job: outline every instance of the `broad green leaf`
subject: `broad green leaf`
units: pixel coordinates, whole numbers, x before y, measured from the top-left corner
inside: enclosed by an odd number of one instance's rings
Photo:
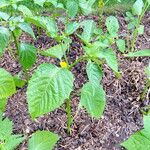
[[[4,99],[0,99],[0,110],[2,113],[5,109],[7,102],[7,98],[2,98]]]
[[[92,20],[86,20],[82,22],[81,25],[82,27],[83,25],[83,32],[81,36],[82,39],[86,42],[90,42],[92,36],[95,28],[95,22]]]
[[[26,81],[21,79],[18,75],[16,75],[13,77],[16,87],[21,88],[26,84]]]
[[[116,41],[117,46],[120,52],[121,51],[123,54],[125,52],[126,48],[125,44],[125,40],[119,39]]]
[[[66,51],[68,47],[68,45],[66,44],[59,44],[46,50],[41,52],[40,53],[45,56],[48,56],[60,59],[61,60]]]
[[[33,17],[26,17],[26,20],[31,23],[33,23],[33,24],[46,30],[49,35],[54,38],[55,36],[56,38],[57,34],[58,30],[57,25],[55,21],[56,20],[51,19],[53,18],[47,17],[35,16]]]
[[[105,95],[105,93],[103,89],[100,85],[89,82],[87,83],[83,86],[83,87],[81,91],[81,98],[80,102],[81,106],[85,107],[87,111],[92,117],[97,118],[97,119],[101,117],[104,111],[106,102]]]
[[[53,150],[55,145],[59,139],[59,136],[56,134],[52,133],[48,131],[36,131],[32,136],[30,140],[29,138],[29,145],[28,143],[29,150]]]
[[[35,3],[43,7],[43,3],[44,4],[46,0],[34,0],[34,4]]]
[[[67,24],[66,27],[65,32],[67,35],[71,35],[72,34],[79,28],[79,24],[76,22],[71,22]]]
[[[11,17],[6,13],[4,12],[0,12],[0,18],[1,18],[6,21]]]
[[[141,130],[130,136],[129,139],[122,143],[123,144],[120,144],[128,150],[149,150],[150,148],[150,115],[146,116],[144,116],[144,129]]]
[[[142,35],[144,32],[144,25],[140,25],[138,29],[138,35]]]
[[[0,68],[0,99],[7,98],[12,95],[16,92],[15,84],[13,78],[10,73],[5,70],[2,68]]]
[[[96,1],[97,0],[79,0],[79,5],[84,15],[90,15],[88,14],[92,13],[93,9],[92,7],[93,5]]]
[[[0,55],[1,57],[3,53],[5,48],[6,48],[9,42],[10,34],[8,29],[3,27],[0,27],[0,46],[1,44],[0,49]]]
[[[86,71],[90,82],[97,84],[99,84],[100,80],[102,79],[103,73],[101,67],[97,64],[91,61],[88,61],[86,68]]]
[[[13,135],[12,129],[13,131],[13,126],[12,121],[11,121],[8,119],[7,118],[3,119],[2,114],[1,112],[0,115],[0,142],[1,140],[0,146],[2,142],[3,144],[2,143],[3,149],[1,150],[14,150],[25,138],[21,135]]]
[[[107,50],[102,50],[100,51],[98,56],[100,57],[98,58],[102,58],[106,59],[106,61],[108,65],[114,72],[118,72],[118,63],[117,58],[113,50],[114,49],[105,49]]]
[[[69,17],[73,18],[77,15],[78,11],[78,4],[76,0],[67,0],[67,4],[66,5]]]
[[[143,7],[144,7],[144,3],[143,0],[136,0],[136,1],[133,6],[133,10],[132,8],[133,13],[137,15],[141,15]]]
[[[117,36],[119,28],[119,23],[117,18],[113,16],[109,16],[106,20],[106,23],[105,23],[108,31],[111,35],[116,36]]]
[[[150,6],[150,0],[147,0],[147,1]]]
[[[27,16],[31,16],[29,17],[33,16],[33,15],[29,8],[28,8],[24,5],[19,5],[18,8],[19,11],[23,13],[23,15]]]
[[[33,75],[29,83],[27,91],[27,99],[28,103],[29,111],[33,119],[47,113],[52,111],[59,107],[64,103],[65,99],[69,98],[69,96],[71,92],[73,89],[73,84],[74,78],[71,72],[66,69],[59,68],[54,65],[50,64],[41,64]]]
[[[1,0],[0,3],[0,8],[2,8],[10,5],[10,3],[9,2],[5,0]]]
[[[130,52],[126,55],[124,56],[129,57],[143,57],[141,56],[145,57],[148,56],[146,57],[150,57],[150,49],[144,49],[146,50],[142,50],[134,52]]]
[[[22,22],[24,23],[19,23],[18,26],[21,30],[22,28],[22,30],[30,35],[35,39],[35,36],[33,31],[31,27],[28,23]]]
[[[23,68],[24,69],[30,69],[32,66],[36,61],[36,56],[37,58],[36,54],[37,56],[36,48],[32,45],[26,43],[22,43],[20,44],[19,53],[19,61]]]

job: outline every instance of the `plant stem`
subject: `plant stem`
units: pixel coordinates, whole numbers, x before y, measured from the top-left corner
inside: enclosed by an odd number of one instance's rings
[[[71,103],[70,99],[67,99],[66,104],[67,120],[67,133],[70,134],[71,134],[71,126],[72,122],[71,109]]]
[[[19,54],[19,45],[18,44],[17,37],[16,37],[14,32],[12,30],[12,35],[14,39],[15,47],[16,45],[17,54]]]
[[[131,51],[133,52],[135,48],[135,44],[137,39],[138,33],[138,29],[142,21],[142,19],[149,6],[150,5],[146,2],[144,6],[143,10],[141,14],[138,18],[138,23],[134,31],[133,36],[131,43]]]
[[[25,77],[28,84],[29,78],[29,74],[27,69],[24,69]]]
[[[145,96],[146,95],[148,90],[150,86],[150,81],[149,79],[145,86],[142,94],[141,95],[141,100],[144,100]]]
[[[81,61],[83,60],[87,60],[89,57],[86,55],[82,55],[84,56],[79,57],[75,62],[70,65],[68,69],[70,70],[75,66]]]

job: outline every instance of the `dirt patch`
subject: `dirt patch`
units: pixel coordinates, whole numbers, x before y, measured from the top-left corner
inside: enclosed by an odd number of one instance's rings
[[[72,126],[72,135],[68,136],[66,133],[66,120],[65,103],[61,108],[54,111],[45,116],[41,117],[34,121],[31,120],[27,109],[26,94],[26,86],[22,89],[18,89],[17,93],[9,99],[6,110],[5,115],[13,121],[14,125],[14,133],[22,133],[26,135],[31,135],[34,131],[39,130],[46,130],[54,132],[60,135],[61,138],[56,147],[55,150],[120,150],[122,149],[119,145],[120,142],[128,138],[132,134],[143,127],[142,119],[142,115],[140,109],[149,103],[149,99],[146,99],[143,101],[140,100],[139,96],[143,89],[145,82],[144,68],[148,64],[149,58],[140,58],[130,59],[124,58],[121,54],[117,52],[119,60],[120,66],[120,70],[122,73],[122,78],[118,80],[114,75],[107,65],[104,65],[104,75],[102,83],[106,92],[107,101],[107,105],[103,117],[99,120],[92,119],[84,110],[80,110],[76,117],[74,122]],[[76,79],[74,84],[75,86],[75,91],[72,95],[72,114],[75,115],[76,113],[79,101],[80,89],[87,80],[85,69],[86,63],[82,62],[72,70],[74,74]],[[5,52],[4,58],[0,59],[0,67],[2,67],[14,74],[21,72],[21,68],[17,61],[14,61],[10,54]],[[149,33],[150,22],[146,23],[149,17],[149,12],[143,21],[145,25],[145,34],[139,37],[137,43],[137,49],[150,48],[149,39],[150,34]],[[72,36],[73,42],[71,47],[71,51],[68,56],[70,62],[72,62],[82,54],[82,46],[79,40],[74,36]],[[47,37],[42,34],[34,44],[39,48],[44,49],[56,44],[52,39]],[[49,58],[48,57],[38,56],[38,60],[36,64],[31,71],[32,72],[37,66],[43,62],[53,63],[57,65],[59,64],[58,60]],[[119,18],[121,25],[121,33],[125,33],[126,24],[122,15]],[[27,146],[26,141],[17,149],[21,150],[25,150]],[[29,37],[23,35],[22,39],[26,41],[33,42]]]

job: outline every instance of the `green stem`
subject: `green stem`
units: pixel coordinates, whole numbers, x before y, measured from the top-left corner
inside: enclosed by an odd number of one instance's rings
[[[144,100],[145,96],[146,95],[148,90],[150,86],[150,81],[149,79],[145,86],[142,94],[141,95],[141,100]]]
[[[24,68],[25,78],[28,84],[29,78],[29,74],[27,69],[25,69]]]
[[[146,2],[145,4],[142,12],[138,19],[138,23],[134,31],[133,36],[131,43],[131,51],[133,52],[135,48],[135,44],[137,39],[138,33],[138,29],[142,21],[142,19],[149,6],[150,5]]]
[[[71,109],[71,103],[70,99],[67,99],[66,104],[67,120],[67,133],[70,134],[71,134],[71,126],[72,122]]]
[[[68,69],[70,70],[75,66],[81,61],[83,60],[87,60],[89,57],[86,55],[82,55],[84,56],[79,57],[75,62],[70,65]]]
[[[14,39],[15,47],[16,45],[17,54],[19,54],[19,45],[18,44],[17,37],[16,37],[14,32],[12,30],[12,35]]]

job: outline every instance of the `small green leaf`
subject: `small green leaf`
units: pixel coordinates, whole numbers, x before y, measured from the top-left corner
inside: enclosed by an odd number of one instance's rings
[[[26,84],[26,81],[21,79],[18,75],[16,75],[13,77],[16,87],[21,88]]]
[[[29,140],[29,145],[28,143],[29,150],[53,150],[55,145],[59,139],[59,136],[56,134],[52,133],[48,131],[36,131]]]
[[[7,98],[2,98],[4,99],[0,99],[0,110],[2,113],[5,109],[7,102]]]
[[[91,61],[88,61],[86,68],[86,71],[90,82],[97,84],[99,84],[100,80],[102,79],[103,73],[101,67],[97,64]]]
[[[119,28],[119,23],[117,18],[113,16],[109,16],[106,20],[106,23],[105,23],[108,31],[111,35],[116,36],[117,36]]]
[[[138,35],[142,35],[144,32],[144,25],[140,25],[138,29]]]
[[[39,5],[43,7],[44,4],[46,0],[34,0],[34,3]]]
[[[145,57],[148,56],[146,57],[150,57],[150,49],[147,49],[138,51],[134,52],[131,52],[124,56],[129,57],[143,57],[141,56]]]
[[[126,49],[125,44],[125,40],[119,39],[119,41],[118,39],[116,43],[119,50],[120,51],[123,53],[124,53]]]
[[[20,44],[19,53],[19,61],[23,68],[24,69],[30,69],[32,66],[36,61],[36,56],[37,58],[36,54],[37,56],[36,48],[32,45],[26,43],[22,43]]]
[[[66,27],[65,32],[67,35],[71,35],[72,34],[79,28],[79,24],[76,22],[71,22],[67,24]]]
[[[113,71],[117,73],[118,71],[118,63],[117,58],[113,50],[114,49],[107,49],[105,50],[101,50],[99,53],[99,58],[103,58],[107,60],[106,61],[108,65]]]
[[[92,20],[86,20],[82,22],[81,25],[82,27],[83,25],[83,32],[81,36],[81,37],[84,41],[88,43],[88,41],[89,43],[94,32],[94,30],[96,26],[94,21]]]
[[[136,1],[133,6],[133,10],[132,8],[133,13],[139,16],[140,14],[141,16],[142,10],[144,6],[143,0],[136,0]]]
[[[130,136],[129,139],[122,143],[123,144],[120,144],[128,150],[149,150],[150,148],[150,115],[146,116],[144,116],[144,129],[141,130]]]
[[[3,27],[0,27],[0,44],[1,42],[0,51],[0,55],[1,57],[3,53],[5,48],[6,48],[9,42],[10,34],[8,29]]]
[[[13,78],[10,73],[5,70],[2,68],[0,68],[0,99],[7,98],[12,95],[16,92],[15,84]]]
[[[40,53],[45,56],[48,56],[60,59],[60,61],[68,48],[68,45],[66,44],[59,44],[46,50],[41,52]]]
[[[11,121],[8,119],[7,118],[3,119],[2,114],[1,112],[0,114],[0,142],[1,140],[0,146],[3,142],[3,149],[1,150],[14,150],[25,138],[21,135],[13,135],[12,129],[13,131],[13,126],[12,121]]]
[[[92,117],[97,118],[97,119],[101,117],[104,111],[106,102],[105,95],[105,93],[103,89],[100,85],[91,83],[92,82],[87,82],[89,83],[86,83],[83,87],[81,91],[81,98],[80,102],[81,106],[85,107],[87,111]]]
[[[66,5],[68,12],[69,17],[73,18],[77,15],[78,11],[78,4],[76,0],[67,0],[67,4]]]
[[[23,13],[24,16],[31,16],[29,17],[33,16],[33,15],[29,8],[28,8],[24,5],[19,5],[18,8],[19,11]]]
[[[29,111],[33,119],[47,113],[52,111],[59,107],[63,104],[65,100],[69,98],[70,94],[73,89],[73,84],[74,78],[72,73],[66,69],[59,68],[54,65],[50,64],[44,64],[40,65],[34,74],[29,82],[27,90],[27,98],[29,109]]]
[[[22,28],[22,30],[30,35],[35,39],[35,36],[33,31],[31,27],[28,23],[22,22],[24,23],[19,23],[18,26],[21,30]]]
[[[6,21],[11,17],[6,13],[4,12],[0,12],[0,18],[1,18]]]

